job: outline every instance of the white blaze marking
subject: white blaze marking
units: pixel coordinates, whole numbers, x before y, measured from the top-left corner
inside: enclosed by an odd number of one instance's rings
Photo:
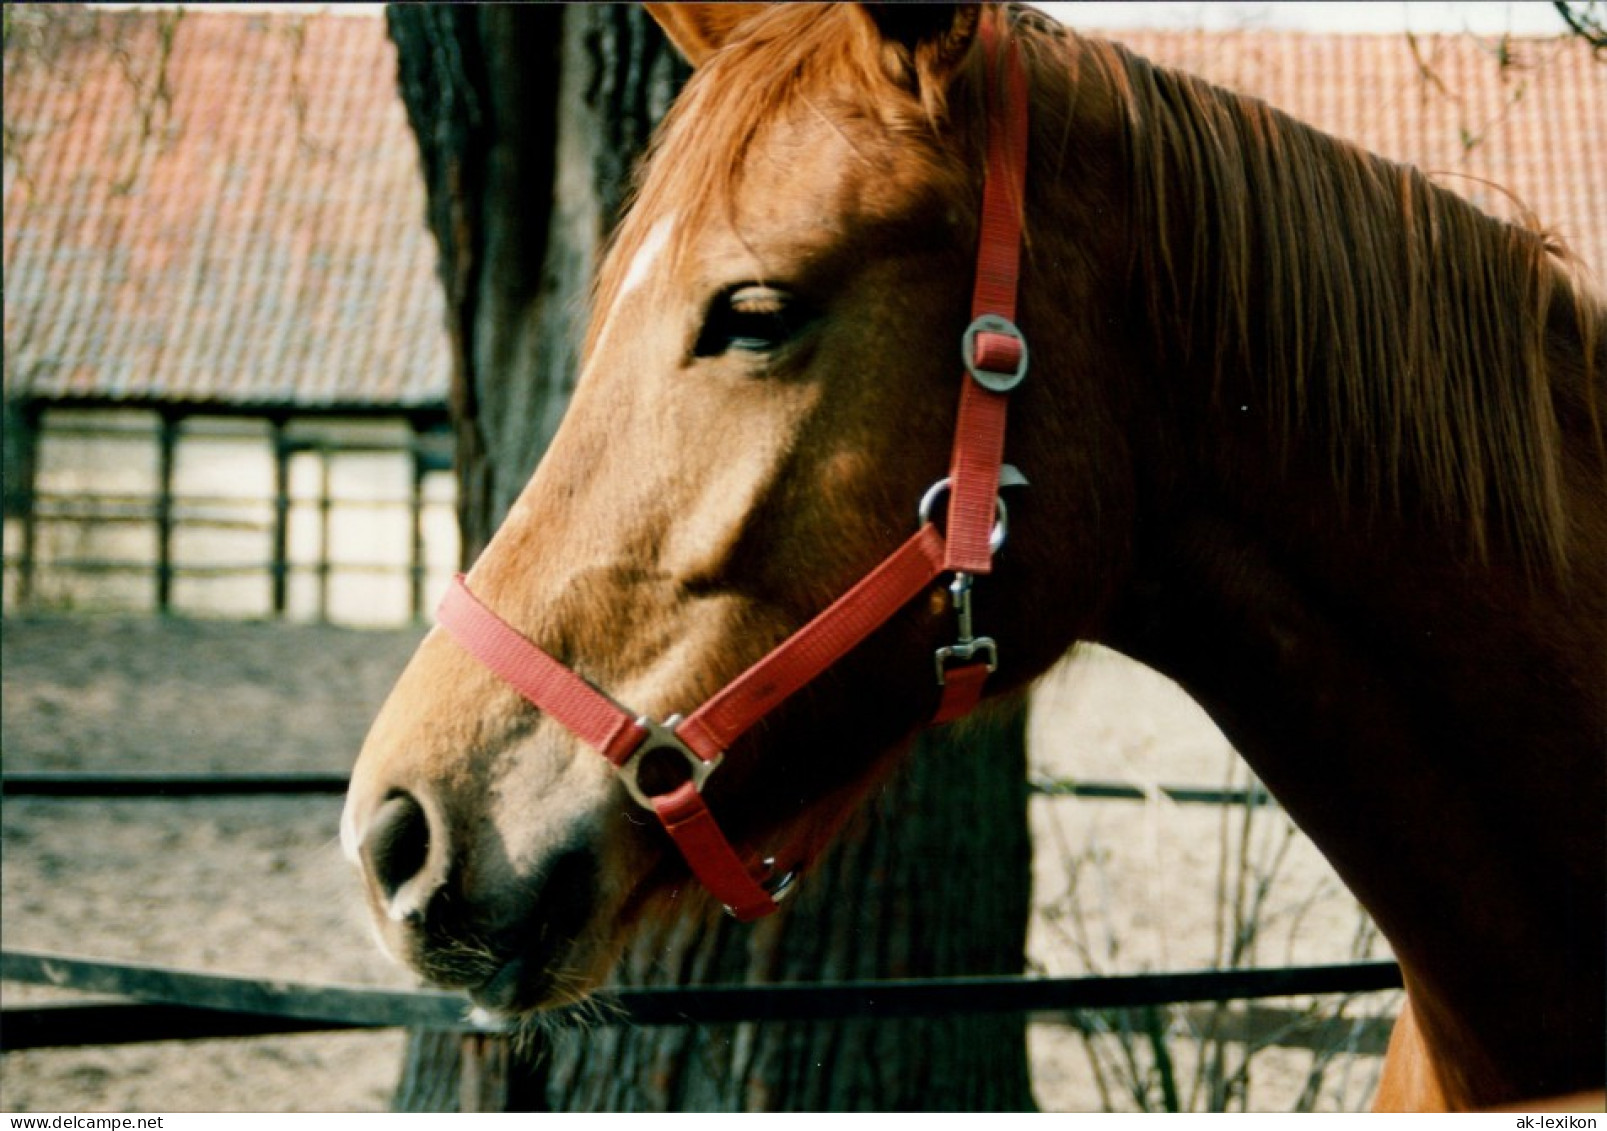
[[[667,245],[674,226],[675,215],[671,213],[659,219],[650,230],[628,267],[618,297],[623,298],[645,283],[654,264]]]
[[[601,355],[616,323],[620,303],[629,295],[647,282],[653,267],[667,245],[674,227],[675,214],[670,212],[655,222],[629,264],[620,288],[598,334],[592,356]]]

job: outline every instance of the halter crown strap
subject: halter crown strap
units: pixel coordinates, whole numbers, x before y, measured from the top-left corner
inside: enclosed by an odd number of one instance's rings
[[[1015,323],[1027,138],[1026,81],[1016,46],[994,19],[983,20],[980,34],[987,65],[988,145],[972,321],[963,338],[964,380],[948,480],[949,505],[945,533],[924,518],[917,532],[850,590],[683,720],[673,717],[663,724],[633,714],[509,625],[474,595],[461,574],[450,585],[438,611],[438,623],[456,642],[525,698],[614,763],[632,796],[655,813],[698,879],[736,917],[744,922],[770,914],[792,878],[772,879],[772,861],[745,861],[734,849],[702,797],[702,785],[733,742],[771,711],[862,642],[946,571],[951,573],[962,639],[938,653],[938,676],[945,690],[934,721],[958,719],[976,705],[992,665],[993,641],[970,637],[970,576],[989,572],[1000,532],[996,525],[1008,393],[1026,374],[1027,346]],[[663,751],[684,760],[689,778],[664,793],[645,795],[636,773],[646,756]]]
[[[971,325],[962,339],[963,361],[970,379],[963,382],[951,467],[945,569],[985,575],[992,569],[991,539],[1003,452],[1008,394],[1026,374],[1026,342],[1014,324],[1019,276],[1028,128],[1027,84],[1015,41],[1005,34],[1001,19],[981,21],[981,46],[987,54],[987,155]]]

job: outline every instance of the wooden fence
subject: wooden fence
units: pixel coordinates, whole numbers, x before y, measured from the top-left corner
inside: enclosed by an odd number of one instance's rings
[[[24,610],[38,603],[39,577],[45,570],[64,575],[145,575],[150,577],[152,610],[163,614],[173,610],[175,581],[182,577],[258,576],[266,585],[270,614],[283,617],[288,609],[291,578],[297,571],[314,576],[317,620],[330,620],[330,583],[334,573],[406,574],[413,620],[424,615],[426,580],[425,510],[427,476],[451,471],[452,461],[448,439],[432,415],[409,420],[409,439],[395,442],[353,441],[315,420],[302,422],[285,415],[264,418],[273,470],[271,493],[261,499],[175,488],[178,447],[188,417],[177,410],[161,412],[153,426],[131,422],[53,423],[45,428],[37,411],[28,420],[25,448],[35,454],[41,438],[131,442],[155,439],[154,485],[149,491],[51,490],[40,487],[37,457],[19,460],[26,481],[9,501],[19,531],[4,563],[13,578],[11,605]],[[336,509],[406,510],[411,537],[405,558],[334,563],[330,553],[332,516]],[[411,461],[411,487],[404,498],[338,498],[331,469],[339,456],[396,455]],[[152,533],[151,553],[134,556],[58,556],[45,551],[41,529],[91,526],[148,528]],[[269,550],[264,561],[186,560],[175,549],[179,531],[224,531],[262,536]],[[316,514],[317,552],[311,561],[297,563],[291,555],[291,518],[296,507]],[[291,491],[291,462],[301,455],[318,460],[318,485],[314,493],[297,497]],[[243,440],[253,436],[202,434],[199,440]]]

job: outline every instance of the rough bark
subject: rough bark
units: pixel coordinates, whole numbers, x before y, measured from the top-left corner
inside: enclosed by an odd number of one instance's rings
[[[590,276],[626,193],[633,162],[687,72],[648,19],[633,5],[397,6],[389,13],[404,99],[419,143],[428,190],[428,221],[439,241],[455,363],[453,405],[459,441],[460,504],[466,559],[473,558],[524,483],[560,420],[574,378]],[[796,908],[758,927],[683,922],[639,941],[619,978],[638,985],[757,981],[808,981],[1018,972],[1022,969],[1030,886],[1022,720],[1018,711],[965,734],[924,739],[843,848],[808,877]],[[637,1029],[603,1026],[528,1046],[510,1074],[508,1105],[531,1110],[808,1110],[1019,1109],[1031,1106],[1022,1017],[995,1017]],[[421,1034],[412,1041],[399,1105],[456,1107],[461,1073],[455,1043]]]
[[[725,918],[711,925],[680,923],[639,940],[620,975],[620,982],[637,985],[838,981],[1021,973],[1030,897],[1023,711],[1018,709],[985,724],[924,738],[911,753],[905,773],[890,783],[845,843],[804,879],[797,905],[784,916],[748,928]],[[1032,1108],[1023,1016],[1006,1015],[880,1020],[869,1018],[819,1023],[774,1023],[634,1030],[617,1027],[557,1035],[540,1066],[546,1096],[558,1111],[956,1111],[1023,1110]]]
[[[472,560],[524,485],[557,428],[575,379],[593,269],[623,202],[636,157],[688,72],[644,13],[634,6],[611,5],[397,5],[388,10],[391,35],[398,47],[400,88],[419,144],[428,193],[428,222],[441,247],[439,273],[447,295],[454,362],[452,405],[458,436],[459,506],[466,560]]]

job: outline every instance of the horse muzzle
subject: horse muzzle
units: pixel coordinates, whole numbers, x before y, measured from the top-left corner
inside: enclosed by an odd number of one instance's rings
[[[516,777],[474,784],[458,796],[448,786],[400,785],[374,781],[360,764],[342,818],[342,847],[360,871],[375,932],[384,952],[438,987],[465,991],[481,1007],[497,1014],[520,1014],[574,1000],[599,980],[613,954],[599,926],[617,920],[620,900],[608,896],[620,885],[607,883],[599,801],[573,781],[540,783],[574,796],[567,816],[524,843],[509,843],[499,830],[515,823],[495,809],[535,786]],[[601,804],[619,811],[617,788],[610,783]]]

